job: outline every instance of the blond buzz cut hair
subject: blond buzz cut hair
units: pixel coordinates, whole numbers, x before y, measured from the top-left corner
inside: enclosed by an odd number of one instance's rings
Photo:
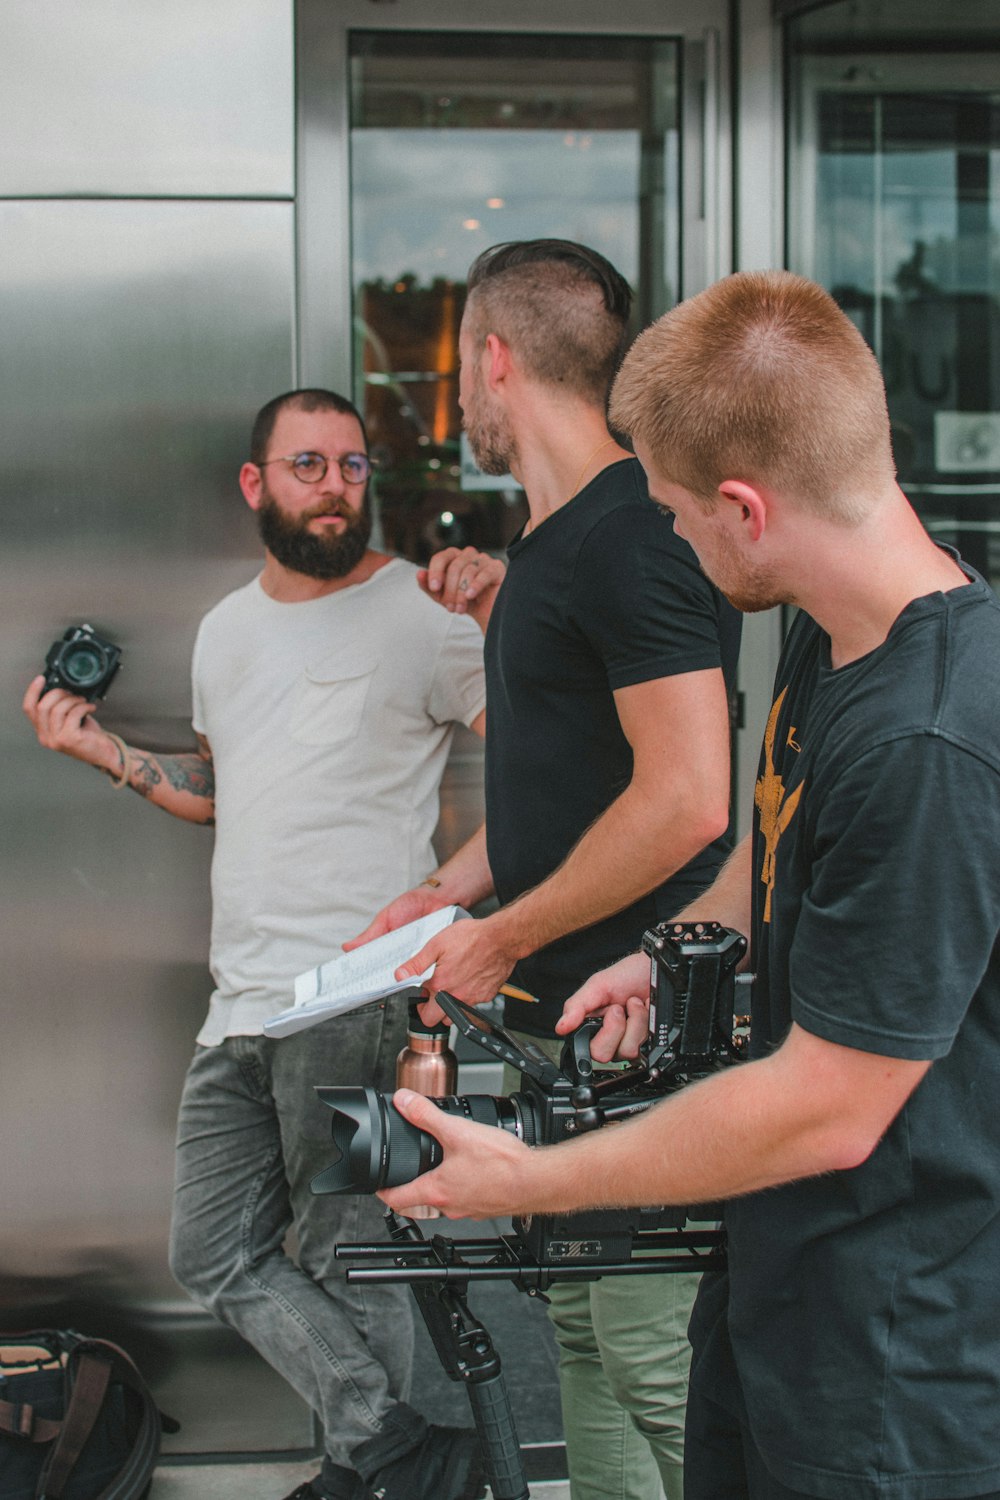
[[[640,335],[626,356],[611,393],[611,426],[641,445],[660,474],[708,504],[726,479],[739,480],[774,490],[824,518],[850,525],[861,521],[895,475],[884,385],[877,361],[861,334],[823,288],[787,271],[735,273],[674,308]]]

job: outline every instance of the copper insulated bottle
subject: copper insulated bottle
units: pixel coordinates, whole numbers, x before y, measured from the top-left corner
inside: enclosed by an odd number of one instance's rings
[[[396,1069],[396,1087],[404,1087],[431,1098],[455,1095],[457,1087],[457,1059],[450,1046],[450,1025],[446,1021],[430,1025],[421,1020],[416,1003],[410,1003],[407,1044],[398,1053]],[[408,1216],[414,1219],[428,1219],[440,1217],[440,1210],[426,1205],[411,1209]]]

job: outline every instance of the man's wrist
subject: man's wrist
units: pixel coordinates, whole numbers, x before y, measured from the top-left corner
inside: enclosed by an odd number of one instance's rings
[[[529,956],[536,951],[536,945],[524,942],[524,925],[518,920],[517,909],[519,903],[515,902],[509,906],[503,907],[481,920],[496,950],[512,967],[518,961]]]
[[[430,891],[442,905],[453,905],[466,906],[470,904],[467,893],[462,890],[459,883],[454,876],[450,876],[445,868],[429,875],[423,879],[417,889]]]
[[[98,767],[110,778],[113,787],[120,789],[128,784],[131,770],[132,759],[130,749],[121,737],[105,730],[105,736],[110,746],[110,753]]]

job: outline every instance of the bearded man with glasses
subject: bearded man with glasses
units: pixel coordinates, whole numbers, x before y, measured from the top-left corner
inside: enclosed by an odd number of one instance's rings
[[[410,1297],[406,1287],[347,1288],[333,1254],[336,1241],[380,1238],[383,1213],[375,1198],[311,1196],[309,1180],[329,1162],[329,1131],[313,1095],[316,1082],[393,1088],[395,1059],[406,1034],[406,1002],[391,999],[276,1042],[262,1035],[263,1021],[288,1004],[291,979],[331,953],[404,885],[433,872],[439,784],[456,721],[483,733],[485,695],[480,631],[469,617],[440,610],[419,590],[413,565],[371,549],[366,487],[371,470],[362,418],[350,402],[331,392],[309,388],[276,397],[259,412],[238,481],[257,518],[266,558],[260,576],[222,600],[202,621],[195,646],[192,677],[197,754],[162,754],[131,746],[96,723],[93,703],[34,679],[23,704],[42,744],[91,764],[178,818],[215,826],[211,966],[216,985],[181,1100],[171,1265],[189,1294],[245,1337],[318,1413],[326,1442],[322,1471],[287,1500],[471,1500],[483,1494],[473,1431],[429,1426],[408,1401],[412,1352]],[[299,1247],[294,1261],[282,1247],[293,1226]]]

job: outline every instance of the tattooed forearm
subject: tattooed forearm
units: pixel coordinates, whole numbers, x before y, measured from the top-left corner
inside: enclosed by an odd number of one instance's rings
[[[214,824],[214,769],[210,754],[156,754],[129,747],[128,783],[137,793],[170,813],[188,820],[208,825]]]
[[[163,779],[157,761],[145,753],[133,751],[129,784],[141,795],[148,798]]]
[[[213,799],[215,791],[213,766],[200,755],[195,754],[160,757],[159,764],[170,783],[175,789],[200,798]]]

